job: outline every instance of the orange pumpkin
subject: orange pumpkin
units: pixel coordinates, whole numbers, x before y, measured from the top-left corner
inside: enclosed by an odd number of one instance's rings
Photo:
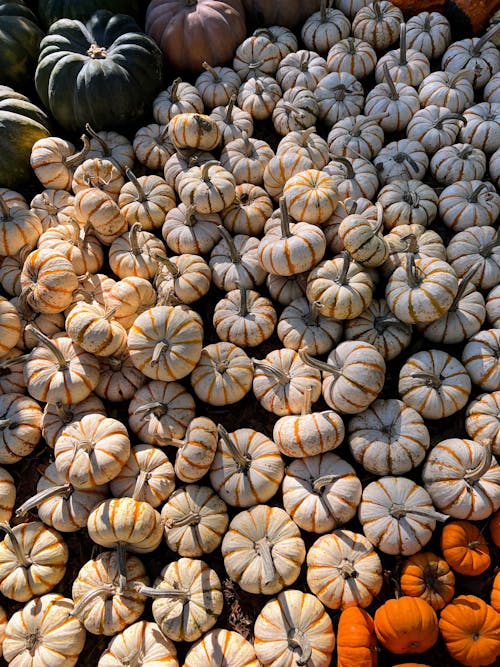
[[[378,647],[375,635],[373,618],[365,610],[358,607],[350,607],[342,611],[339,621],[337,633],[337,667],[377,667],[378,661]]]
[[[494,579],[492,588],[490,596],[490,603],[493,608],[498,612],[500,612],[500,572],[498,572]]]
[[[402,566],[400,584],[403,595],[422,598],[436,610],[442,609],[454,596],[455,577],[448,564],[445,560],[430,552],[420,552],[409,557]]]
[[[484,572],[490,566],[491,560],[487,543],[484,537],[476,525],[470,522],[464,520],[450,521],[444,526],[441,537],[441,549],[446,560],[451,567],[458,573],[470,576],[475,576]]]
[[[403,596],[398,599],[390,599],[378,608],[374,617],[375,632],[378,639],[383,646],[391,652],[397,654],[423,653],[434,645],[438,637],[438,619],[434,610],[424,599],[407,596]]]
[[[473,595],[460,595],[442,610],[439,622],[439,628],[447,649],[453,658],[467,667],[479,667],[493,663],[500,654],[500,615],[489,605],[479,598]]]
[[[498,548],[500,548],[500,508],[491,516],[490,525],[489,523],[490,534],[493,541]]]

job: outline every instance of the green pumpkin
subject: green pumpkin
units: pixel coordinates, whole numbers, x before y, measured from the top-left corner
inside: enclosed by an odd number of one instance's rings
[[[33,144],[40,139],[50,136],[49,125],[49,120],[42,110],[30,102],[28,98],[16,92],[12,88],[5,86],[0,86],[0,187],[14,188],[27,181],[32,173],[29,160]]]
[[[4,1],[0,0],[0,84],[11,86],[23,86],[31,80],[36,63],[40,42],[43,36],[43,31],[38,27],[36,17],[22,0],[10,0]]]
[[[35,86],[41,100],[62,127],[70,131],[82,131],[88,122],[95,130],[116,129],[134,125],[150,113],[152,102],[162,88],[163,62],[162,53],[152,39],[146,36],[132,18],[123,14],[114,15],[106,10],[98,10],[86,24],[75,20],[61,19],[52,25],[47,36],[43,37],[35,78]]]
[[[95,11],[102,9],[106,9],[116,14],[118,13],[130,15],[137,19],[141,13],[139,0],[38,0],[38,14],[43,25],[47,28],[56,21],[62,18],[68,18],[83,21],[87,21]]]

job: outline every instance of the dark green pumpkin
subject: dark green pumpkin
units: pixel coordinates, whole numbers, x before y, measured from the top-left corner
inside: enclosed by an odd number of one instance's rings
[[[146,36],[132,18],[123,14],[114,15],[106,10],[98,10],[86,24],[75,20],[61,19],[52,25],[47,36],[43,38],[35,78],[36,89],[43,103],[63,128],[70,131],[82,131],[88,122],[96,130],[124,128],[133,125],[149,114],[153,100],[162,87],[163,61],[161,52],[152,39]]]
[[[0,86],[0,187],[17,187],[28,180],[32,172],[29,161],[32,147],[35,142],[42,138],[50,136],[49,125],[49,120],[43,111],[30,102],[28,98],[6,86]]]
[[[126,14],[138,19],[141,14],[140,4],[139,0],[38,0],[38,14],[42,24],[47,28],[56,21],[62,18],[68,18],[83,21],[87,21],[92,15],[96,11],[100,9],[106,9],[114,13]]]
[[[44,33],[37,24],[37,18],[22,0],[0,0],[0,84],[17,87],[26,85],[32,77],[37,60],[39,45]]]

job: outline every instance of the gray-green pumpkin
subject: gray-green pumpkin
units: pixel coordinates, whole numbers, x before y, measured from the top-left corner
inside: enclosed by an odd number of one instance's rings
[[[85,21],[89,19],[93,13],[99,9],[106,9],[116,14],[120,13],[130,15],[137,19],[140,14],[140,0],[38,0],[38,14],[43,25],[47,28],[56,21],[62,18],[77,19],[75,20]]]
[[[32,78],[37,61],[39,46],[44,33],[37,24],[37,18],[22,0],[0,0],[0,84],[17,87],[27,85]]]
[[[35,78],[36,89],[42,101],[62,127],[70,131],[82,131],[88,122],[95,130],[114,129],[133,125],[144,118],[150,111],[152,101],[162,88],[163,64],[161,52],[152,39],[146,36],[131,17],[121,14],[114,15],[105,9],[95,12],[86,24],[76,20],[61,19],[52,25],[47,36],[43,38]]]

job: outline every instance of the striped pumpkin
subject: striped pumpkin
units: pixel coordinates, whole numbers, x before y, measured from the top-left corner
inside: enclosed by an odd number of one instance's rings
[[[16,346],[21,335],[21,321],[18,311],[14,305],[5,298],[0,296],[0,358],[7,356],[11,349]]]
[[[187,429],[185,438],[181,443],[176,455],[175,464],[175,473],[178,478],[185,482],[191,483],[199,480],[207,473],[211,466],[217,449],[218,435],[217,427],[213,421],[205,417],[197,417],[192,419]]]
[[[421,225],[426,228],[435,220],[438,210],[438,196],[432,187],[417,180],[411,179],[407,181],[394,181],[386,185],[380,190],[377,200],[383,207],[383,221],[386,229],[391,230],[401,225]]]
[[[395,475],[404,474],[421,463],[430,445],[430,435],[422,417],[417,411],[396,399],[377,399],[368,409],[354,416],[349,423],[349,446],[354,459],[366,470],[377,475]]]
[[[439,442],[431,451],[424,465],[422,476],[425,486],[432,498],[434,504],[438,509],[455,518],[471,520],[479,520],[487,518],[500,507],[500,467],[488,448],[469,439],[452,438]]]
[[[158,380],[169,381],[176,380],[189,374],[196,365],[201,355],[203,330],[200,320],[190,311],[181,307],[167,306],[158,306],[145,311],[136,318],[128,334],[128,345],[131,359],[134,365],[148,377]]]
[[[210,287],[212,275],[211,270],[206,261],[200,256],[186,253],[168,258],[155,253],[154,258],[156,262],[156,271],[154,282],[158,296],[157,305],[169,304],[171,299],[178,302],[189,304],[194,302],[206,295]]]
[[[415,353],[410,356],[400,370],[398,390],[403,401],[418,412],[426,419],[440,419],[452,415],[465,406],[468,400],[471,390],[471,383],[469,375],[463,365],[455,358],[443,351],[434,349]]]
[[[0,591],[5,597],[20,602],[25,602],[37,595],[41,595],[51,590],[61,581],[65,574],[69,555],[68,548],[61,535],[53,529],[46,526],[41,521],[34,521],[27,523],[22,523],[12,528],[7,524],[3,525],[2,530],[7,533],[0,545]]]
[[[410,345],[412,334],[412,327],[396,318],[391,312],[385,299],[374,299],[365,310],[356,318],[346,321],[344,331],[345,340],[363,341],[373,345],[386,361],[393,359]]]
[[[489,329],[480,331],[471,337],[465,346],[462,353],[462,361],[473,383],[477,385],[484,391],[496,391],[500,386],[500,329]]]
[[[471,227],[454,235],[448,244],[446,252],[448,261],[459,278],[463,277],[475,266],[475,271],[471,277],[471,281],[483,291],[497,286],[500,282],[500,237],[497,229],[491,226],[482,227]]]
[[[313,127],[317,120],[319,109],[314,93],[307,89],[300,87],[295,87],[285,91],[282,98],[277,102],[272,115],[273,124],[277,133],[284,136],[293,131],[302,131]]]
[[[104,484],[116,477],[126,463],[130,455],[130,442],[126,428],[119,420],[96,414],[88,414],[83,416],[81,420],[70,423],[62,432],[56,441],[54,450],[56,467],[59,473],[65,478],[76,488],[85,489]]]
[[[13,478],[5,468],[0,467],[0,522],[9,522],[11,518],[16,499],[16,489]]]
[[[348,522],[355,516],[357,507],[361,499],[362,488],[361,483],[352,466],[332,452],[294,460],[288,467],[282,484],[283,506],[292,519],[301,529],[314,533],[325,533],[335,529]]]
[[[114,274],[122,279],[132,276],[139,277],[149,280],[153,279],[157,271],[158,266],[156,257],[165,257],[166,253],[164,243],[151,232],[143,231],[140,221],[132,224],[129,230],[115,239],[110,246],[108,257],[109,265]]]
[[[221,406],[233,404],[242,399],[251,390],[253,378],[253,363],[244,351],[232,343],[226,342],[219,342],[207,346],[202,349],[200,359],[190,375],[191,386],[199,399],[210,405]]]
[[[327,608],[334,609],[345,609],[352,606],[365,607],[369,606],[382,587],[382,567],[380,559],[369,541],[364,535],[343,529],[338,529],[317,539],[307,553],[307,583],[310,589]]]
[[[435,180],[441,185],[447,186],[459,181],[481,180],[485,176],[487,165],[487,160],[486,156],[482,150],[475,148],[469,144],[456,143],[451,146],[447,146],[440,149],[432,156],[430,163],[430,171]],[[495,180],[493,174],[490,173],[492,180]]]
[[[199,150],[210,151],[217,147],[221,140],[221,135],[218,127],[214,120],[205,114],[187,112],[176,114],[169,122],[169,135],[172,142],[177,149],[195,149]]]
[[[185,253],[197,255],[203,255],[209,253],[218,241],[220,236],[218,228],[222,221],[220,215],[216,213],[208,214],[199,214],[191,207],[187,207],[181,202],[178,206],[169,210],[163,218],[162,235],[167,245],[171,251],[179,255]]]
[[[322,259],[326,249],[326,242],[324,234],[318,226],[303,222],[291,223],[288,210],[287,200],[284,195],[280,200],[280,226],[273,226],[260,241],[257,252],[261,264],[268,273],[286,276],[302,273],[311,269]]]
[[[254,628],[254,644],[257,657],[264,667],[280,664],[289,667],[299,662],[305,664],[309,661],[317,667],[329,667],[335,643],[335,638],[331,620],[319,600],[310,594],[291,589],[283,592],[264,606],[257,617]]]
[[[330,154],[345,157],[356,157],[360,156],[369,160],[373,159],[382,147],[384,142],[384,132],[380,124],[382,120],[386,118],[386,114],[373,115],[367,116],[362,114],[337,121],[331,129],[327,138]],[[362,48],[371,48],[367,43],[360,42],[360,40],[349,38],[346,43],[357,45]],[[336,53],[332,51],[334,58]]]
[[[148,280],[134,276],[130,276],[111,284],[113,288],[106,292],[102,299],[107,308],[114,312],[113,318],[121,324],[125,329],[129,330],[138,315],[155,305],[156,299],[156,292]]]
[[[500,214],[500,196],[496,191],[495,186],[491,183],[478,180],[459,180],[443,189],[439,197],[439,215],[444,224],[454,232],[459,232],[474,226],[494,225]]]
[[[403,564],[401,570],[400,583],[402,595],[421,598],[431,605],[436,612],[441,609],[454,598],[455,586],[455,578],[445,554],[446,560],[430,552],[421,552],[410,556]],[[444,530],[448,530],[449,523],[444,526]]]
[[[222,542],[221,550],[227,575],[244,590],[251,593],[273,594],[294,583],[299,575],[301,566],[306,556],[306,550],[299,529],[285,511],[281,508],[258,504],[250,509],[239,513],[232,520]]]
[[[340,40],[331,47],[327,56],[327,64],[330,71],[336,72],[345,71],[360,80],[370,75],[374,70],[377,60],[376,54],[372,46],[362,40],[349,36]]]
[[[93,634],[110,636],[116,634],[135,621],[141,616],[145,608],[146,596],[142,595],[138,589],[142,585],[147,585],[149,581],[144,564],[136,557],[132,556],[126,557],[126,583],[122,588],[120,580],[120,569],[117,552],[108,552],[100,553],[95,559],[88,560],[81,568],[72,583],[72,596],[75,606],[74,615],[81,620],[87,630]]]
[[[220,340],[230,342],[241,347],[256,347],[266,340],[273,334],[277,319],[276,311],[271,301],[254,290],[248,290],[244,287],[227,292],[223,299],[219,300],[215,306],[213,314],[213,324]]]
[[[380,120],[380,126],[384,132],[395,132],[405,130],[412,117],[420,109],[419,98],[414,88],[402,82],[398,83],[394,81],[386,64],[383,68],[384,80],[376,84],[367,94],[364,108],[364,112],[367,117],[378,116],[383,116]],[[376,153],[372,158],[376,157]]]
[[[160,92],[153,102],[152,114],[157,123],[161,123],[166,125],[174,116],[182,113],[193,112],[202,113],[204,108],[203,101],[199,91],[196,87],[180,78],[176,78],[166,90]]]
[[[144,375],[133,365],[130,359],[130,356],[127,351],[118,353],[114,356],[100,358],[100,378],[98,384],[95,389],[95,393],[100,397],[106,400],[116,403],[132,399],[138,389],[145,383],[146,379]]]
[[[189,105],[196,106],[201,105],[201,108],[191,109],[195,111],[203,111],[203,103],[208,108],[214,108],[228,103],[232,95],[237,93],[242,80],[235,71],[229,67],[213,66],[206,62],[202,63],[203,70],[196,79],[195,86],[187,83],[179,83],[179,88],[175,89],[176,79],[166,92],[170,94],[173,103],[169,111],[170,117],[177,114],[180,106]],[[182,100],[178,91],[182,89]]]
[[[266,165],[275,155],[268,143],[259,139],[249,138],[244,131],[241,137],[235,139],[227,144],[222,150],[220,156],[220,161],[222,166],[233,174],[236,184],[239,185],[247,183],[255,185],[261,186],[263,182],[264,172]],[[260,85],[259,80],[255,79],[243,84],[243,87],[250,85]]]
[[[273,350],[262,360],[253,359],[255,369],[253,383],[253,390],[256,398],[265,409],[279,416],[300,414],[303,408],[305,391],[311,388],[311,402],[317,401],[321,394],[320,373],[316,368],[312,368],[300,358],[299,353],[291,349],[283,348]]]
[[[326,403],[333,409],[341,413],[354,414],[361,412],[373,402],[383,388],[385,377],[385,363],[383,358],[372,344],[354,341],[344,341],[331,351],[325,363],[312,358],[306,353],[301,353],[302,358],[309,364],[323,372],[322,393]]]
[[[99,545],[110,548],[125,548],[130,551],[140,553],[149,553],[158,547],[161,541],[163,529],[160,518],[160,514],[147,503],[126,497],[122,498],[109,499],[98,505],[89,515],[87,526],[90,538]],[[126,574],[120,571],[120,575]]]
[[[408,478],[387,476],[370,483],[364,488],[362,498],[358,510],[358,515],[364,534],[374,546],[384,553],[395,555],[411,555],[420,551],[429,541],[438,521],[444,521],[449,517],[434,510],[430,496],[427,491]]]
[[[273,199],[278,200],[283,194],[284,186],[291,177],[303,171],[308,170],[313,168],[313,164],[310,158],[302,154],[291,151],[286,152],[272,157],[266,164],[263,175],[263,181],[264,187],[267,192]]]
[[[169,444],[171,439],[179,439],[183,437],[189,424],[195,416],[195,402],[191,395],[180,383],[151,380],[141,387],[129,403],[128,412],[129,417],[128,422],[130,428],[137,436],[140,442],[151,444],[157,446],[165,446]]]
[[[309,457],[332,450],[339,446],[343,440],[345,431],[342,419],[334,410],[326,410],[319,412],[311,412],[312,394],[311,386],[305,388],[303,394],[301,414],[284,416],[277,420],[273,429],[273,439],[281,452],[285,455],[296,458]]]
[[[127,332],[123,326],[113,318],[113,312],[96,304],[77,302],[68,313],[65,322],[66,332],[73,342],[87,352],[100,356],[107,357],[125,351],[127,343]]]
[[[376,169],[369,160],[362,157],[332,157],[331,161],[324,167],[324,171],[331,177],[334,185],[338,192],[338,197],[340,201],[345,201],[350,198],[355,200],[359,198],[365,198],[371,201],[374,199],[379,187],[379,183]]]
[[[27,304],[36,312],[50,314],[61,312],[70,306],[73,300],[73,294],[79,285],[75,270],[71,262],[63,255],[58,253],[51,249],[37,249],[28,255],[22,269],[21,276],[21,288],[27,292]]]
[[[284,462],[275,443],[263,434],[249,428],[240,428],[230,434],[219,424],[219,440],[217,450],[210,469],[210,481],[213,488],[228,505],[239,507],[249,507],[266,501],[273,497],[279,488],[284,474]]]
[[[500,328],[500,284],[490,290],[486,298],[486,311],[488,320],[493,328]]]
[[[222,211],[222,220],[225,227],[231,234],[244,234],[252,236],[256,236],[260,235],[268,218],[270,218],[273,212],[273,206],[270,198],[263,188],[257,185],[250,183],[244,183],[236,186],[235,190],[236,196],[234,202]]]
[[[173,493],[163,507],[161,513],[166,542],[169,549],[183,557],[199,557],[206,553],[211,553],[219,546],[229,522],[226,503],[214,493],[210,487],[190,484]]]
[[[324,261],[317,265],[309,274],[307,280],[307,298],[312,303],[318,303],[322,305],[322,315],[340,320],[352,319],[359,316],[368,306],[372,299],[374,286],[371,276],[358,264],[350,259],[349,253],[345,252],[341,255]]]
[[[110,196],[115,201],[117,201],[121,189],[125,182],[125,180],[120,169],[110,160],[98,158],[94,158],[86,160],[75,169],[73,176],[71,188],[75,194],[82,190],[90,188],[98,188]]]
[[[37,338],[39,344],[32,351],[23,368],[24,378],[28,392],[35,400],[44,401],[48,403],[74,404],[85,400],[97,385],[99,380],[99,362],[97,357],[85,351],[77,345],[69,337],[61,336],[51,340],[30,326],[30,333]]]
[[[383,264],[387,259],[389,255],[389,246],[385,240],[379,232],[382,226],[383,210],[381,205],[377,203],[378,215],[378,219],[375,225],[369,219],[362,215],[354,214],[346,216],[342,221],[338,229],[338,233],[346,251],[350,253],[351,257],[357,262],[367,267],[377,267]]]
[[[80,620],[73,615],[74,606],[73,601],[58,594],[47,594],[32,600],[19,611],[15,612],[10,619],[5,630],[5,638],[2,646],[4,659],[14,663],[31,665],[35,664],[39,667],[74,667],[84,647],[86,635],[84,627]],[[43,636],[43,642],[36,640]],[[65,649],[60,649],[63,644]]]
[[[0,463],[5,464],[16,463],[33,452],[40,440],[41,436],[42,410],[38,403],[31,398],[17,393],[7,393],[0,395]]]
[[[200,167],[194,166],[179,177],[177,191],[180,199],[187,206],[192,206],[196,212],[205,214],[218,213],[233,203],[236,195],[236,183],[232,174],[217,161],[209,160]]]
[[[233,68],[238,74],[242,81],[265,74],[273,75],[278,67],[280,60],[280,52],[278,46],[276,45],[263,35],[253,35],[243,40],[236,50],[233,60]]]
[[[227,292],[242,287],[252,289],[264,282],[267,273],[260,262],[258,254],[259,240],[255,237],[239,234],[233,238],[222,225],[219,229],[222,239],[212,250],[209,263],[212,273],[213,282],[216,287]]]
[[[309,158],[313,164],[313,169],[320,170],[327,164],[330,159],[328,144],[320,135],[316,133],[315,128],[313,127],[307,129],[290,132],[280,140],[277,149],[277,155],[283,154],[289,152],[302,155]]]
[[[95,506],[107,498],[109,494],[108,485],[97,486],[82,490],[76,489],[67,482],[65,477],[58,472],[55,463],[51,463],[43,471],[37,483],[37,493],[16,509],[16,516],[23,517],[30,510],[37,506],[39,519],[45,524],[52,527],[61,532],[76,532],[87,525],[88,516]]]
[[[495,455],[500,454],[500,420],[497,418],[500,413],[500,390],[489,393],[480,394],[475,400],[471,401],[467,407],[465,415],[465,428],[469,437],[480,444],[490,447]]]
[[[175,487],[175,479],[173,467],[165,453],[159,449],[150,445],[140,444],[131,448],[129,458],[116,477],[111,480],[110,488],[112,495],[119,498],[124,497],[131,497],[137,500],[148,502],[155,509],[171,495]]]
[[[168,135],[168,125],[152,123],[138,129],[134,137],[133,144],[134,152],[138,161],[147,168],[156,171],[161,171],[164,167],[167,161],[175,152],[175,148]]]
[[[161,228],[167,213],[176,206],[175,192],[160,176],[152,175],[137,177],[128,169],[127,174],[129,182],[124,184],[120,191],[118,203],[122,214],[125,218],[130,228],[136,223],[140,223],[143,231],[152,231]]]
[[[97,188],[86,188],[76,194],[74,202],[74,210],[76,218],[82,226],[89,224],[93,229],[96,236],[104,245],[111,245],[114,239],[126,232],[128,226],[127,222],[118,205],[108,194]]]
[[[155,598],[152,605],[153,617],[164,635],[174,641],[182,641],[193,642],[214,625],[223,609],[223,599],[221,583],[217,574],[202,560],[186,558],[180,558],[164,567],[155,582],[155,588],[149,590]],[[179,615],[179,604],[183,610]]]
[[[4,198],[0,196],[0,230],[1,234],[0,251],[0,256],[15,256],[24,246],[28,246],[31,250],[35,247],[40,236],[43,230],[41,221],[35,213],[27,208],[15,207],[9,208]]]
[[[70,191],[75,168],[86,158],[90,148],[90,143],[87,135],[82,135],[83,148],[75,153],[75,146],[70,142],[59,137],[47,137],[36,141],[31,150],[30,164],[38,179],[45,187]]]
[[[321,226],[332,214],[338,202],[338,194],[333,180],[326,172],[315,169],[307,169],[294,175],[286,181],[283,191],[289,213],[295,220]]]
[[[164,667],[178,667],[178,662],[176,658],[176,650],[174,644],[166,637],[162,633],[156,623],[142,620],[135,623],[113,637],[106,650],[99,659],[99,667],[119,667],[124,664],[126,660],[141,659],[147,664],[148,662],[160,664]]]
[[[213,656],[218,655],[223,656],[227,667],[260,667],[260,663],[256,656],[253,645],[237,632],[224,629],[218,629],[207,632],[205,636],[191,647],[187,653],[185,658],[184,667],[212,667],[213,663]]]
[[[300,297],[295,300],[282,311],[277,328],[277,334],[284,347],[296,350],[306,348],[314,355],[328,353],[342,337],[342,323],[332,318],[322,315],[323,305],[318,302],[311,303],[304,297]]]
[[[66,223],[52,226],[41,234],[38,243],[38,248],[50,249],[65,256],[72,264],[77,275],[82,275],[86,273],[96,273],[102,268],[104,261],[104,252],[100,242],[92,231],[83,227],[73,218],[68,218]]]

